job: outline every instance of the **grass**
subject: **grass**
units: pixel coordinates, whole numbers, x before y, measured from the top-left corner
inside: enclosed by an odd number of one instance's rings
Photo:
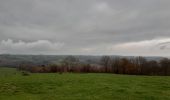
[[[170,77],[160,76],[132,76],[126,75],[104,74],[74,74],[70,73],[64,74],[51,73],[41,74],[32,74],[28,76],[22,76],[22,74],[15,69],[9,68],[0,68],[0,100],[126,100],[170,100]]]

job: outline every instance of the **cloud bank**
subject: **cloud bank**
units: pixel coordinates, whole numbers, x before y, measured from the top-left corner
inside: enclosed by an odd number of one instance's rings
[[[115,45],[110,49],[117,52],[125,53],[123,54],[127,55],[132,54],[139,56],[141,55],[146,56],[155,56],[153,55],[158,56],[154,54],[159,54],[163,56],[168,56],[168,55],[170,48],[170,38],[160,38],[162,39],[158,39],[146,40],[137,42],[133,42],[118,44]]]
[[[43,53],[48,54],[54,53],[60,50],[64,45],[64,43],[59,43],[61,42],[55,43],[53,43],[47,40],[40,40],[32,42],[26,42],[19,40],[21,41],[15,42],[13,40],[9,39],[7,40],[2,40],[0,43],[0,52],[4,53],[19,54],[45,54]]]

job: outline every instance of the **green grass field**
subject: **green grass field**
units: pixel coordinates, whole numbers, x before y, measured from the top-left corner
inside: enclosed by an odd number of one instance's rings
[[[22,74],[14,69],[10,68],[0,68],[0,100],[170,100],[170,77],[160,76],[132,76],[126,75],[104,74],[73,74],[69,73],[65,74],[50,73],[44,74],[32,74],[29,76],[22,76]]]

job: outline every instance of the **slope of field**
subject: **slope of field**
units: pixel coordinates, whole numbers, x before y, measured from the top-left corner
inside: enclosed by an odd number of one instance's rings
[[[22,76],[22,74],[14,69],[6,68],[0,68],[0,100],[170,100],[170,77],[160,76],[133,76],[125,75],[103,74],[74,74],[70,73],[64,74],[51,73],[41,74],[32,74],[28,76]]]

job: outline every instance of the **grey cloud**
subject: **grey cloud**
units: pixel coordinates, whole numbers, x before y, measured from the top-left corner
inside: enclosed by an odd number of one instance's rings
[[[125,54],[122,52],[114,51],[109,51],[103,48],[108,46],[127,43],[132,42],[136,42],[148,40],[152,40],[158,38],[166,38],[170,37],[170,12],[169,14],[170,5],[169,7],[170,1],[168,0],[129,0],[0,0],[0,41],[5,41],[8,39],[12,40],[17,43],[20,39],[26,43],[30,43],[41,40],[46,40],[51,43],[58,43],[58,41],[66,44],[60,50],[55,52],[50,52],[53,54],[59,53],[64,54],[108,54]],[[16,53],[16,51],[12,49],[6,49],[5,53]],[[134,51],[129,53],[129,55],[132,55],[139,52]],[[152,55],[162,55],[162,53],[157,52]],[[31,49],[30,49],[30,53],[38,53]],[[91,49],[95,52],[90,53]],[[46,50],[45,47],[42,49]],[[50,51],[47,50],[49,54]],[[4,53],[1,51],[0,53]],[[147,50],[145,53],[147,54]]]
[[[13,40],[9,39],[8,40],[4,40],[0,42],[0,49],[1,47],[0,52],[3,53],[8,53],[23,54],[44,54],[44,53],[48,54],[55,53],[61,49],[64,45],[64,43],[59,43],[61,42],[55,43],[53,43],[47,40],[40,40],[32,42],[27,42],[29,43],[19,40],[21,41],[15,42]]]
[[[161,50],[166,50],[166,49],[170,50],[170,41],[166,42],[160,43],[156,46],[159,46]]]

